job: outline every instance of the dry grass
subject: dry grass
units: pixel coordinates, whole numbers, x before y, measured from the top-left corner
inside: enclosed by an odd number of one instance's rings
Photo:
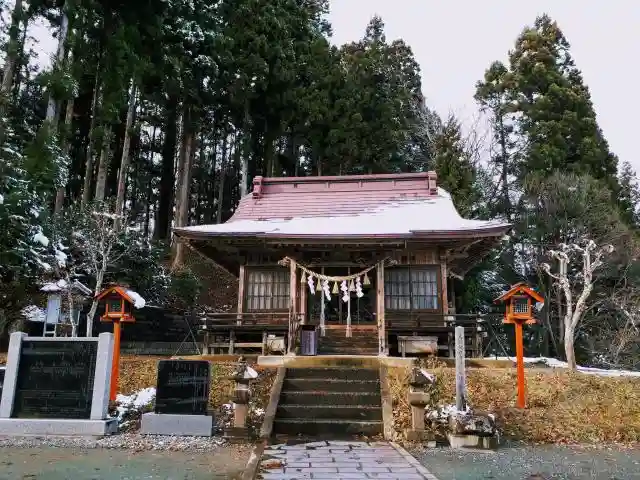
[[[166,357],[155,357],[126,355],[121,358],[118,392],[125,394],[130,394],[150,386],[155,386],[157,374],[157,361]],[[235,369],[237,364],[230,362],[226,363],[211,363],[210,407],[217,410],[223,405],[229,403],[233,397],[234,381],[230,378]],[[251,384],[252,393],[258,404],[257,408],[263,408],[268,402],[269,393],[275,377],[275,371],[261,368],[254,364],[250,364],[259,374],[258,379]]]
[[[474,410],[495,413],[499,428],[509,437],[531,442],[548,443],[640,443],[640,379],[603,377],[550,369],[536,369],[526,372],[528,409],[522,410],[515,408],[516,390],[516,369],[487,369],[469,369],[467,375],[467,385],[469,401]],[[407,369],[389,369],[389,382],[394,404],[394,414],[397,431],[402,431],[409,426],[410,418],[409,407],[406,401],[409,373]],[[439,381],[434,394],[435,404],[443,405],[455,402],[455,369],[431,365],[429,370],[436,374]]]

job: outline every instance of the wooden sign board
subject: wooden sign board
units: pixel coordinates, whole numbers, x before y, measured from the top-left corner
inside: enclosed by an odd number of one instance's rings
[[[155,413],[160,414],[207,415],[210,385],[210,365],[208,361],[192,360],[160,360],[158,364],[158,370]]]
[[[98,342],[82,342],[61,340],[54,342],[48,342],[25,340],[22,344],[18,369],[17,381],[12,414],[12,418],[90,419],[98,348]]]

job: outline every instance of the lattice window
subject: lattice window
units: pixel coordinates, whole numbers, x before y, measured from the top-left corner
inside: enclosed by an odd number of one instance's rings
[[[283,269],[248,269],[246,275],[245,298],[247,311],[288,309],[290,298],[289,270]]]
[[[385,270],[385,308],[389,310],[437,310],[439,305],[438,270],[432,267],[396,267]]]
[[[513,296],[513,310],[515,314],[529,314],[529,308],[528,297],[522,296]]]

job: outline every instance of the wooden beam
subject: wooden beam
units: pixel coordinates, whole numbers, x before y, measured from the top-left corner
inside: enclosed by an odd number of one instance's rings
[[[239,326],[242,322],[242,316],[244,304],[244,295],[246,279],[246,270],[244,265],[239,266],[239,278],[238,295],[237,314],[238,312],[237,319],[237,323]]]
[[[378,329],[379,343],[379,355],[384,355],[388,352],[385,319],[385,306],[384,302],[385,298],[384,287],[384,263],[379,261],[376,271],[376,316]]]
[[[440,274],[441,278],[439,282],[441,286],[441,292],[442,314],[447,315],[449,311],[448,306],[448,289],[447,258],[446,254],[443,252],[441,252],[440,257]]]

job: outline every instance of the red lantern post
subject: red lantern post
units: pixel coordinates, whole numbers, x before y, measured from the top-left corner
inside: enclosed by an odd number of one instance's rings
[[[112,371],[110,390],[110,400],[115,402],[118,386],[120,353],[121,329],[121,323],[134,323],[135,319],[132,314],[132,309],[136,304],[135,293],[122,287],[114,286],[105,290],[98,295],[98,300],[105,300],[105,314],[99,319],[103,322],[113,322],[114,345]]]
[[[524,283],[518,283],[512,287],[509,291],[494,300],[494,303],[505,303],[505,315],[503,323],[508,324],[514,324],[515,328],[516,355],[517,371],[517,407],[524,409],[526,405],[525,396],[524,351],[523,340],[523,324],[535,324],[536,322],[532,315],[533,302],[544,302],[544,298]]]

